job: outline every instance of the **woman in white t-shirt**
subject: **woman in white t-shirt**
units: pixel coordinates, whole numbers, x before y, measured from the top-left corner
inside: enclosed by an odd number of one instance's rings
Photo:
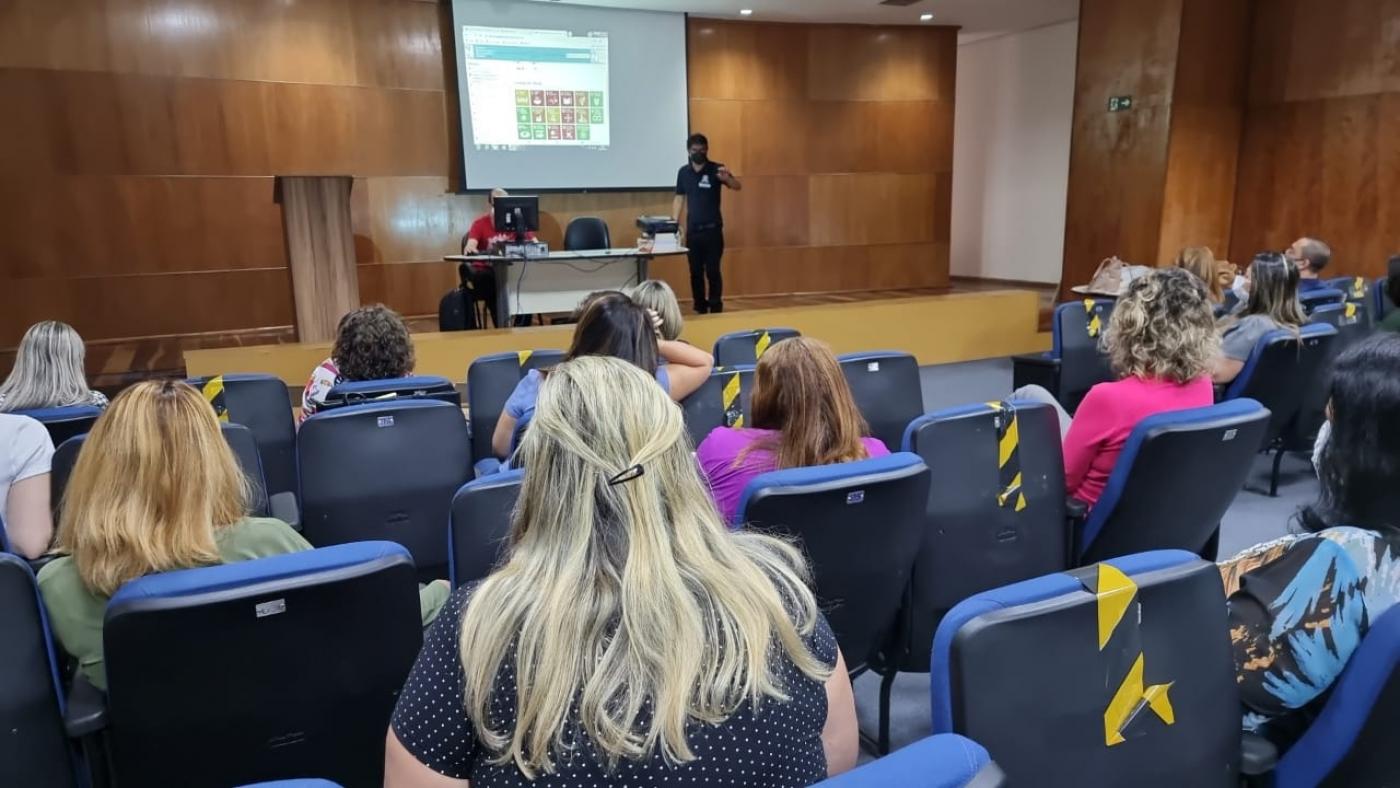
[[[0,467],[0,515],[3,519],[5,540],[11,551],[30,559],[39,558],[48,548],[54,533],[50,505],[50,471],[54,448],[47,430],[39,421],[23,416],[0,413]]]

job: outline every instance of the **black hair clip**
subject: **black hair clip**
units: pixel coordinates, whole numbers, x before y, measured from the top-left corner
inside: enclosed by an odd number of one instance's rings
[[[645,471],[643,465],[637,464],[620,472],[609,479],[608,482],[609,486],[614,486],[632,481],[644,475]]]

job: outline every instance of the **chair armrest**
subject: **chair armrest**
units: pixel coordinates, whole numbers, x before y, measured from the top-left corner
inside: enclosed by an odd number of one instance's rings
[[[1257,734],[1245,733],[1242,740],[1241,755],[1241,774],[1246,777],[1254,777],[1266,775],[1272,772],[1277,765],[1279,754],[1275,745],[1267,739]]]
[[[1066,557],[1067,565],[1073,567],[1079,565],[1079,558],[1083,551],[1083,532],[1089,513],[1089,504],[1079,499],[1066,496],[1066,515],[1068,536],[1067,543],[1069,553]]]
[[[285,522],[296,530],[301,531],[299,506],[294,492],[288,491],[274,494],[269,497],[269,506],[272,516]]]
[[[1045,353],[1038,353],[1036,354],[1024,354],[1012,356],[1013,365],[1021,365],[1046,368],[1058,368],[1060,365],[1060,360],[1052,357]]]
[[[68,698],[64,721],[66,733],[71,739],[81,739],[98,733],[105,729],[108,724],[106,699],[104,694],[79,673],[74,679]]]
[[[29,567],[36,577],[42,568],[60,556],[56,554],[49,553],[40,556],[39,558],[27,561]]]

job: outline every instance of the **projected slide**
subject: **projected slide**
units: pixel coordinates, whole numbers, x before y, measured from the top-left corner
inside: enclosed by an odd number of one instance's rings
[[[511,150],[526,146],[607,148],[610,143],[609,72],[609,41],[607,32],[576,33],[556,30],[463,26],[466,83],[474,144],[478,150]]]

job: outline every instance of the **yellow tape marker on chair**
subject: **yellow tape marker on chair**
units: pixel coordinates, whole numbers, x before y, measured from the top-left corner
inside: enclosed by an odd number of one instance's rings
[[[227,410],[225,395],[225,385],[221,375],[210,378],[204,385],[201,390],[202,395],[215,411],[217,417],[220,422],[229,422],[229,416]]]
[[[1137,589],[1134,581],[1114,566],[1102,562],[1098,566],[1097,590],[1098,648],[1102,650],[1121,621],[1136,595]]]
[[[744,417],[739,405],[739,398],[741,391],[741,376],[740,372],[735,372],[727,379],[722,392],[722,402],[726,418],[726,425],[735,428],[744,428]]]
[[[1102,324],[1099,316],[1094,309],[1096,303],[1094,299],[1084,299],[1083,303],[1087,314],[1090,318],[1087,328],[1087,333],[1089,337],[1097,337],[1102,329]]]
[[[1104,729],[1106,746],[1112,746],[1125,742],[1122,731],[1146,705],[1169,726],[1176,722],[1168,694],[1171,684],[1160,684],[1144,688],[1143,682],[1145,657],[1140,652],[1132,667],[1112,699],[1104,714]]]
[[[763,330],[758,337],[755,344],[755,354],[756,358],[761,358],[766,351],[770,346],[772,342],[769,332]]]
[[[1348,301],[1345,305],[1344,313],[1347,320],[1355,319],[1357,312],[1357,304]]]
[[[1015,501],[1014,511],[1019,512],[1027,508],[1027,502],[1023,489],[1023,478],[1019,453],[1019,427],[1015,409],[1001,402],[987,402],[988,406],[1001,413],[1004,422],[999,424],[1000,435],[998,450],[998,466],[1002,491],[997,495],[998,505],[1005,508],[1011,500]]]
[[[1364,278],[1359,276],[1354,278],[1352,293],[1353,298],[1358,299],[1364,298],[1366,290]]]
[[[529,350],[526,350],[517,352],[519,366],[523,367],[532,355],[533,351]]]

